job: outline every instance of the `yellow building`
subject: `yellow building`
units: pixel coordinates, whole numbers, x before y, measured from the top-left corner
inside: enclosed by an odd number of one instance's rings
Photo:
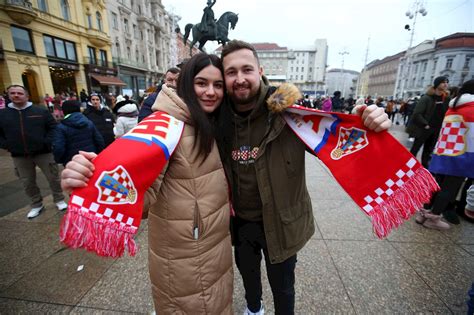
[[[63,92],[74,92],[78,94],[83,89],[89,93],[93,91],[105,93],[115,92],[115,87],[124,83],[116,78],[117,70],[112,64],[111,41],[108,35],[108,24],[104,0],[0,0],[0,88],[2,92],[11,84],[23,84],[29,90],[31,100],[35,103],[40,103],[45,93],[52,95]]]

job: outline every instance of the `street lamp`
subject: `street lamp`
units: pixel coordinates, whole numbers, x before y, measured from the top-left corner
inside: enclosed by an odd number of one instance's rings
[[[411,62],[411,55],[410,50],[412,46],[415,31],[415,27],[418,14],[421,14],[422,16],[426,16],[428,12],[424,7],[424,0],[415,0],[412,11],[408,10],[405,14],[410,20],[414,20],[412,25],[406,24],[404,28],[408,31],[411,31],[409,45],[406,52],[405,62],[405,66],[402,72],[402,76],[401,89],[400,88],[402,99],[405,95],[405,82],[410,74]]]
[[[342,57],[341,74],[342,85],[342,89],[341,94],[342,92],[342,97],[345,97],[345,91],[344,93],[345,88],[344,71],[344,55],[349,54],[349,52],[348,52],[344,50],[344,51],[339,52],[339,56],[340,54]]]

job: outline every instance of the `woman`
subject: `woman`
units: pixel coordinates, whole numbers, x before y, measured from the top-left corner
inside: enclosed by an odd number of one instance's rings
[[[118,102],[113,109],[113,111],[117,116],[117,120],[113,130],[116,137],[117,138],[121,137],[135,127],[138,123],[138,107],[134,101],[130,100],[123,100],[125,101]]]
[[[179,143],[166,168],[147,192],[145,198],[144,211],[148,210],[149,242],[149,268],[156,314],[232,314],[232,301],[233,279],[231,245],[229,229],[230,211],[228,201],[228,188],[223,168],[215,142],[211,120],[223,100],[224,88],[221,60],[216,56],[202,53],[194,56],[185,64],[179,77],[177,93],[164,85],[152,108],[156,110],[163,111],[186,123]],[[81,176],[70,170],[93,166],[84,158],[93,159],[94,154],[77,155],[62,174],[62,186],[67,189],[86,185]]]

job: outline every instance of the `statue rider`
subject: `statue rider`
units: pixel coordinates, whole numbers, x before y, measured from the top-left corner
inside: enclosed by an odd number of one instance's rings
[[[217,28],[216,21],[214,17],[214,13],[212,9],[212,7],[216,2],[216,0],[208,0],[207,3],[207,7],[203,9],[204,13],[200,24],[200,31],[204,34],[212,35],[212,29],[214,32],[214,34],[217,38]]]

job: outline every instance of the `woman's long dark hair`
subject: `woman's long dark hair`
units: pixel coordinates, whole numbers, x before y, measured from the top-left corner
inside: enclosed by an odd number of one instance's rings
[[[457,104],[460,98],[463,94],[474,94],[474,80],[468,80],[470,81],[466,81],[459,90],[455,100],[454,99],[453,108],[457,105]]]
[[[210,65],[214,66],[219,69],[222,74],[223,72],[222,62],[219,57],[215,55],[203,53],[200,53],[195,55],[184,64],[179,76],[177,86],[177,94],[184,102],[188,106],[195,131],[195,140],[194,147],[198,146],[198,155],[203,157],[202,162],[205,160],[211,151],[214,143],[214,128],[209,116],[213,116],[217,113],[208,114],[202,110],[196,94],[194,90],[194,79],[197,74],[206,67]]]

